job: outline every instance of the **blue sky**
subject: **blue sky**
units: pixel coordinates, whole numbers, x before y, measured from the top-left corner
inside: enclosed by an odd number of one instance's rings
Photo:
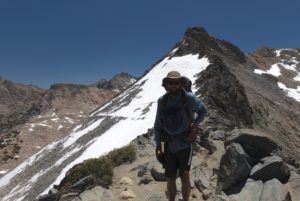
[[[194,0],[153,0],[149,1],[137,0],[40,0],[0,0],[0,76],[6,79],[25,84],[31,84],[46,88],[55,83],[70,83],[91,84],[103,78],[110,79],[115,73],[126,72],[138,77],[168,51],[183,37],[185,31],[188,27],[203,26],[212,36],[232,42],[247,53],[263,46],[279,48],[300,48],[300,28],[299,24],[300,16],[300,2],[296,0],[274,0],[270,1],[256,0],[247,1],[241,0],[212,0],[208,1]]]

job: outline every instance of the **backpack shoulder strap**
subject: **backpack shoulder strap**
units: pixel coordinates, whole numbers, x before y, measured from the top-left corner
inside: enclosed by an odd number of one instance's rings
[[[168,98],[168,94],[166,93],[165,93],[162,98],[162,102],[161,102],[162,104],[162,108],[165,108],[167,105]]]
[[[181,91],[181,99],[182,105],[189,119],[191,119],[192,122],[194,119],[192,110],[189,105],[188,102],[187,92],[183,89]]]

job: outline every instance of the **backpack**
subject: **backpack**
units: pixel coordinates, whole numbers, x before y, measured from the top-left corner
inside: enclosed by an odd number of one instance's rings
[[[181,92],[181,102],[182,106],[188,117],[189,118],[191,119],[191,126],[194,120],[194,115],[192,111],[187,103],[187,97],[186,93],[188,92],[192,92],[191,88],[192,84],[191,80],[188,78],[184,76],[181,78],[181,82],[182,88],[180,94]],[[192,142],[196,141],[198,135],[202,135],[206,131],[205,127],[199,125],[195,125],[197,126],[191,127],[187,130],[187,133],[183,136],[188,142]],[[168,134],[164,132],[163,133],[161,137],[161,141],[166,142],[168,142],[172,140],[172,137]],[[162,108],[166,107],[168,98],[168,94],[165,94],[162,99]],[[164,83],[161,85],[165,87],[166,83]]]
[[[181,82],[183,89],[187,92],[192,92],[192,83],[190,79],[187,77],[183,76],[182,75],[181,80],[182,84]]]

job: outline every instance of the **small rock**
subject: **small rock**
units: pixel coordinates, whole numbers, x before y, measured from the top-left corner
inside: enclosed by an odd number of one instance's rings
[[[53,188],[51,189],[50,189],[48,193],[50,195],[55,194],[59,191],[57,189]]]
[[[120,184],[123,185],[132,185],[133,183],[132,179],[131,179],[127,177],[123,177],[122,179],[121,177]]]
[[[153,178],[149,175],[142,175],[144,176],[140,177],[139,182],[139,184],[147,184],[153,181]]]
[[[204,191],[203,189],[203,196],[202,196],[204,200],[210,199],[208,198],[211,196],[212,192],[209,190],[205,189]]]
[[[123,200],[126,200],[131,199],[136,197],[136,196],[133,191],[129,189],[130,190],[126,190],[121,193],[120,192],[119,198]]]

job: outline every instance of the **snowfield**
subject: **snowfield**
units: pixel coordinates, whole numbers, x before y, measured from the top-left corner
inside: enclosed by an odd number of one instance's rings
[[[181,57],[167,57],[150,70],[146,75],[117,97],[102,107],[92,113],[90,117],[91,119],[86,126],[80,125],[75,128],[68,136],[44,148],[7,174],[0,179],[0,191],[6,187],[10,187],[11,190],[4,195],[3,201],[20,201],[26,199],[26,196],[31,193],[31,187],[36,185],[43,175],[50,174],[51,170],[61,167],[64,162],[72,156],[74,160],[61,168],[60,172],[56,172],[55,178],[41,192],[36,192],[40,195],[45,194],[52,188],[54,184],[59,184],[64,177],[67,171],[75,165],[84,161],[90,158],[96,158],[114,149],[126,145],[138,136],[144,133],[153,126],[154,122],[157,105],[157,99],[164,94],[164,89],[161,85],[163,79],[169,71],[175,70],[179,71],[182,75],[190,78],[193,83],[196,79],[195,75],[205,69],[210,63],[206,57],[201,58],[197,55],[186,55]],[[63,154],[61,157],[53,161],[49,165],[38,172],[33,173],[28,180],[19,183],[12,188],[10,183],[17,177],[29,168],[34,167],[39,160],[45,158],[49,153],[60,150]],[[99,129],[106,118],[118,118],[118,121],[102,134],[87,141],[85,145],[78,142],[84,137],[88,137],[95,129]],[[76,154],[81,153],[78,157],[74,158]]]

